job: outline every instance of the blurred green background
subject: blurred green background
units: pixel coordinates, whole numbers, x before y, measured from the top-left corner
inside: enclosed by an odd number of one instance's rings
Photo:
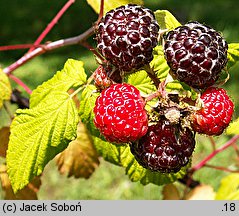
[[[139,183],[133,183],[129,181],[122,168],[110,164],[101,160],[101,164],[89,180],[68,178],[59,174],[55,165],[55,161],[50,162],[47,166],[43,174],[42,181],[42,186],[39,192],[39,199],[162,199],[161,195],[162,187],[151,185],[143,186]],[[32,43],[64,4],[67,0],[44,0],[40,1],[28,0],[23,1],[17,0],[0,0],[0,46],[17,44]],[[193,19],[211,26],[215,29],[222,32],[228,43],[235,42],[239,42],[239,27],[238,4],[238,0],[213,0],[209,1],[205,0],[185,0],[181,1],[171,0],[145,0],[145,5],[153,10],[162,9],[168,9],[182,24]],[[85,62],[85,68],[89,75],[95,70],[96,64],[93,56],[91,52],[80,46],[76,45],[74,46],[61,48],[38,57],[34,59],[22,67],[17,70],[13,73],[24,81],[33,89],[44,81],[53,76],[56,71],[61,69],[68,58],[72,58],[81,60]],[[88,28],[97,20],[97,16],[85,0],[77,0],[64,15],[62,18],[45,39],[44,42],[51,41],[78,35]],[[196,173],[195,178],[203,183],[212,185],[215,190],[219,187],[220,179],[228,173],[207,168],[204,168]],[[231,79],[224,86],[232,97],[236,106],[234,118],[238,118],[239,106],[238,82],[239,76],[239,63],[230,70]],[[235,168],[236,164],[236,156],[233,149],[228,149],[211,160],[211,164]],[[209,139],[204,136],[198,136],[196,149],[194,154],[193,163],[196,163],[206,156],[212,150]],[[5,67],[12,63],[22,56],[26,52],[23,50],[10,51],[0,52],[0,66]],[[220,136],[215,139],[218,147],[230,138],[225,136]],[[1,125],[7,124],[7,118],[3,119],[4,113],[0,112]],[[0,200],[3,196],[3,192],[0,188]],[[94,46],[93,38],[88,41]]]

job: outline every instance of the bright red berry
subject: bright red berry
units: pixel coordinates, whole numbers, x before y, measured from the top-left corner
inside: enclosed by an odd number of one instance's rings
[[[218,135],[222,134],[224,130],[229,124],[232,118],[233,113],[234,109],[234,105],[224,89],[220,88],[210,87],[201,95],[201,99],[203,103],[202,109],[201,109],[194,114],[193,113],[192,126],[193,130],[199,133],[209,135]]]
[[[149,63],[153,58],[152,52],[157,43],[159,27],[155,18],[154,13],[150,10],[144,7],[137,5],[133,4],[129,4],[117,8],[106,13],[100,22],[96,30],[96,39],[98,44],[97,47],[99,51],[105,58],[122,71],[130,71],[134,69],[137,69]]]
[[[144,109],[145,103],[140,94],[139,90],[129,84],[124,83],[120,84],[113,84],[108,88],[103,90],[100,95],[97,99],[95,104],[94,111],[95,116],[94,121],[95,126],[96,126],[108,141],[113,142],[120,143],[124,143],[132,141],[135,141],[141,137],[146,134],[148,127],[148,119],[146,110]]]
[[[167,62],[171,69],[171,74],[177,79],[182,82],[184,82],[190,86],[199,89],[204,89],[208,87],[213,85],[217,80],[222,70],[225,66],[227,62],[227,51],[228,47],[227,43],[220,34],[210,27],[204,25],[197,22],[190,22],[182,26],[180,26],[173,30],[169,32],[165,37],[164,51]]]
[[[151,125],[148,129],[147,134],[137,141],[131,144],[131,151],[134,156],[139,163],[144,167],[153,171],[157,171],[169,173],[172,172],[177,172],[184,166],[188,163],[191,156],[193,152],[195,145],[195,141],[194,136],[190,129],[186,127],[183,128],[180,124],[172,124],[168,121],[161,120],[155,125]]]

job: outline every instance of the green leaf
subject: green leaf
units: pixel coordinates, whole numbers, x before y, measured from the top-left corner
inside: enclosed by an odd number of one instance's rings
[[[158,10],[155,12],[155,16],[158,23],[161,29],[166,29],[170,30],[174,29],[179,26],[181,25],[177,20],[169,11],[165,10]]]
[[[175,80],[173,81],[168,83],[166,87],[167,91],[172,92],[172,91],[176,91],[183,97],[187,97],[192,99],[193,100],[197,100],[198,98],[198,93],[195,91],[190,87],[186,84],[182,82],[177,81],[179,80]]]
[[[227,129],[226,132],[227,135],[235,135],[239,134],[239,117],[238,119],[231,123]]]
[[[238,200],[239,198],[239,175],[238,173],[234,173],[227,176],[222,179],[221,183],[215,198],[217,200]]]
[[[228,45],[228,49],[227,56],[228,60],[227,67],[228,69],[236,64],[237,61],[239,61],[239,43],[231,43],[229,44]]]
[[[128,76],[127,80],[127,84],[128,83],[134,86],[140,91],[142,96],[145,96],[152,92],[156,91],[156,87],[153,85],[152,81],[149,76],[148,76],[146,71],[142,70]]]
[[[79,119],[76,107],[70,95],[65,92],[56,91],[47,95],[44,101],[43,101],[35,107],[31,109],[19,109],[16,113],[17,115],[14,119],[11,126],[11,132],[8,150],[7,153],[7,160],[8,172],[13,188],[15,192],[21,189],[25,186],[36,176],[41,174],[46,164],[56,156],[59,152],[63,151],[71,140],[75,139],[77,126]]]
[[[163,47],[160,45],[155,47],[153,53],[154,57],[150,64],[151,68],[156,72],[158,78],[161,79],[165,79],[168,74],[170,69],[166,61],[164,56]]]
[[[140,165],[139,164],[134,157],[131,156],[129,161],[126,166],[126,173],[129,177],[129,178],[132,182],[136,182],[142,180],[140,179],[144,178],[147,172],[147,170]]]
[[[54,77],[44,83],[36,88],[32,93],[30,100],[30,108],[32,108],[36,106],[45,99],[46,96],[53,91],[67,91],[72,87],[77,87],[82,85],[86,83],[87,77],[83,67],[83,62],[71,59],[68,59],[65,64],[63,69],[55,74]]]
[[[0,109],[3,105],[3,101],[6,100],[10,100],[11,94],[12,92],[11,85],[7,76],[0,68]]]
[[[93,135],[99,136],[99,132],[95,127],[93,121],[94,117],[93,108],[94,108],[96,99],[99,95],[95,86],[93,85],[88,85],[83,91],[81,95],[80,101],[80,105],[79,114],[82,122],[86,125],[88,129],[91,133]]]
[[[113,144],[106,141],[101,138],[98,137],[93,135],[94,145],[98,153],[107,161],[119,166],[123,166],[123,160],[129,156],[125,153],[127,146],[125,145]],[[128,154],[128,149],[127,152]]]
[[[134,4],[143,5],[143,0],[104,0],[104,14],[112,9],[116,8],[123,5],[130,4],[128,3]],[[100,4],[101,0],[87,0],[88,4],[94,9],[96,13],[99,13],[100,9]]]

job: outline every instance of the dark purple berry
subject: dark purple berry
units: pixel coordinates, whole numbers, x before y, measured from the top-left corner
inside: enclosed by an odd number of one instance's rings
[[[165,37],[164,51],[166,60],[168,64],[171,68],[171,72],[174,77],[180,81],[185,83],[192,87],[199,89],[203,89],[208,87],[212,85],[216,82],[219,77],[220,73],[225,66],[227,62],[227,51],[228,47],[227,42],[223,39],[221,35],[213,29],[207,26],[201,24],[197,22],[190,22],[182,26],[178,27],[174,30],[169,32]]]
[[[178,172],[182,167],[187,165],[192,154],[195,146],[195,141],[194,136],[190,129],[186,127],[182,128],[179,124],[173,125],[167,121],[161,120],[158,123],[149,127],[146,135],[139,139],[138,141],[131,144],[131,151],[140,165],[152,171],[158,171],[167,173],[174,172]]]
[[[106,13],[105,17],[103,17],[98,26],[96,30],[96,39],[98,44],[97,47],[100,53],[112,64],[116,66],[119,70],[128,72],[134,69],[138,69],[147,64],[153,59],[152,53],[153,49],[157,44],[158,35],[159,27],[155,18],[154,13],[150,10],[141,6],[132,4],[129,4],[124,6],[119,7]]]

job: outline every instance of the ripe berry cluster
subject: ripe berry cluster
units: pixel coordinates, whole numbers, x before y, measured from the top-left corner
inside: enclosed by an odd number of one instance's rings
[[[194,21],[195,22],[190,22],[167,33],[165,37],[164,49],[165,57],[169,66],[171,69],[170,71],[173,77],[186,84],[203,92],[200,99],[201,105],[201,109],[192,114],[192,126],[193,130],[201,134],[214,135],[220,135],[229,124],[231,120],[234,106],[232,102],[224,89],[213,87],[220,75],[227,62],[227,51],[228,47],[227,43],[221,35],[212,28]]]
[[[184,101],[185,97],[175,94],[167,93],[164,85],[158,86],[157,97],[158,101],[155,106],[146,109],[147,100],[142,97],[139,90],[134,86],[122,82],[122,72],[132,73],[150,62],[153,57],[152,50],[158,44],[159,26],[152,11],[141,6],[129,4],[110,11],[103,17],[96,29],[97,48],[101,55],[106,59],[106,63],[100,65],[94,73],[95,84],[100,91],[100,95],[96,101],[94,109],[94,123],[106,140],[116,143],[129,143],[131,151],[140,165],[152,171],[169,172],[177,172],[189,162],[195,147],[195,132],[210,135],[220,135],[231,121],[233,110],[233,104],[225,90],[214,86],[227,62],[227,44],[220,34],[213,29],[197,22],[190,22],[167,33],[164,38],[164,56],[170,68],[170,74],[175,78],[202,93],[198,103],[192,105]]]

